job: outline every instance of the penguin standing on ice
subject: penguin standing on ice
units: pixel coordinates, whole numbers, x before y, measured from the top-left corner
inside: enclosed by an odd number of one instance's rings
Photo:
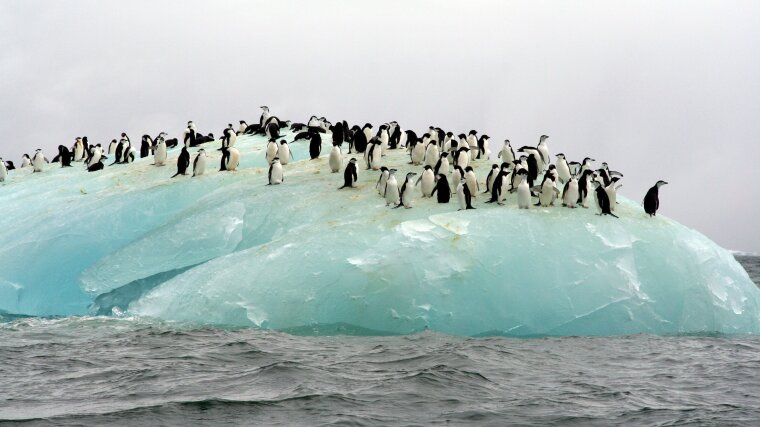
[[[562,195],[563,202],[563,206],[571,208],[576,208],[579,198],[579,182],[575,175],[572,175],[570,179],[565,183]]]
[[[150,136],[146,134],[142,136],[142,138],[140,152],[140,158],[144,158],[149,156],[153,145],[154,145],[152,140]]]
[[[265,152],[265,156],[267,164],[270,164],[277,155],[279,148],[276,141],[272,139],[270,139],[267,144],[267,146]]]
[[[0,182],[4,182],[6,178],[8,175],[8,169],[5,162],[1,157],[0,159]]]
[[[541,135],[539,143],[536,147],[540,154],[542,167],[541,171],[543,171],[548,165],[550,161],[548,145],[547,146],[546,140],[550,137],[546,135]]]
[[[187,168],[189,167],[190,161],[190,155],[187,148],[187,143],[183,147],[179,156],[177,160],[177,172],[170,178],[173,178],[179,175],[186,175]]]
[[[443,174],[448,175],[449,171],[449,167],[448,152],[444,151],[441,154],[439,159],[434,168],[434,175]]]
[[[79,162],[83,161],[85,153],[85,148],[81,138],[77,137],[71,151],[72,156],[74,162]]]
[[[424,161],[426,166],[434,167],[438,163],[440,156],[438,146],[436,141],[431,141],[428,145],[425,151]]]
[[[517,187],[518,205],[519,209],[529,209],[531,204],[531,191],[530,187],[528,183],[528,173],[524,168],[517,173],[521,177],[521,181]]]
[[[278,185],[284,182],[283,169],[278,157],[275,157],[271,163],[268,174],[268,185]]]
[[[289,146],[285,140],[281,140],[280,143],[277,154],[281,165],[287,165],[292,159],[292,154]]]
[[[479,138],[477,143],[478,153],[475,159],[480,159],[482,155],[487,161],[490,157],[490,146],[489,142],[490,138],[488,135],[484,134]]]
[[[41,149],[37,149],[33,157],[31,162],[33,167],[33,172],[42,172],[45,164],[49,163],[48,159],[44,155]]]
[[[332,173],[337,173],[342,165],[342,157],[341,153],[340,144],[333,143],[333,146],[330,152],[328,162],[330,168]]]
[[[431,197],[435,186],[435,174],[432,167],[427,164],[424,168],[423,172],[417,182],[418,184],[421,183],[421,191],[423,197]]]
[[[385,187],[387,180],[389,176],[389,170],[387,167],[383,166],[380,169],[380,176],[377,183],[376,184],[376,189],[378,190],[378,194],[382,196],[383,194],[384,196]]]
[[[309,149],[310,157],[312,160],[316,159],[320,156],[321,152],[322,145],[321,136],[318,132],[312,132],[310,136],[310,142]]]
[[[499,166],[496,164],[492,164],[492,168],[489,172],[486,178],[486,189],[483,193],[492,193],[493,187],[493,183],[499,173]]]
[[[595,180],[593,183],[595,187],[595,198],[599,212],[598,215],[609,215],[618,218],[616,215],[611,212],[611,208],[610,201],[604,187],[601,182]]]
[[[154,165],[158,166],[162,166],[165,164],[167,157],[167,148],[166,143],[164,137],[165,134],[163,132],[156,138],[156,146],[154,150]]]
[[[61,167],[71,167],[72,154],[67,147],[63,145],[59,145],[58,150],[59,152],[57,156],[61,164]]]
[[[207,156],[204,149],[202,147],[197,153],[193,161],[193,177],[203,175],[205,172],[207,160]]]
[[[438,174],[436,183],[431,195],[437,193],[437,199],[438,203],[449,203],[451,196],[451,190],[446,175],[442,174]]]
[[[507,184],[509,171],[508,170],[509,163],[502,163],[500,170],[494,175],[496,175],[492,181],[490,186],[491,198],[487,203],[491,203],[496,202],[500,205],[502,205],[507,193]]]
[[[645,212],[651,216],[655,216],[657,211],[659,208],[659,188],[664,185],[669,184],[663,180],[659,180],[655,185],[648,190],[643,201],[644,207]]]
[[[356,158],[351,158],[344,171],[344,184],[338,189],[348,188],[354,188],[358,177],[356,165]]]
[[[393,205],[391,206],[396,206],[400,204],[400,190],[398,186],[397,180],[395,176],[396,169],[389,169],[389,176],[386,182],[384,193],[384,197],[386,201],[386,206]]]
[[[220,171],[235,171],[239,165],[240,159],[240,154],[238,150],[234,147],[230,148],[222,148],[222,155],[220,167]]]
[[[400,202],[394,207],[397,208],[403,205],[407,209],[412,208],[413,191],[414,193],[413,187],[415,186],[413,177],[418,174],[412,172],[408,172],[405,180],[402,186],[400,192]]]
[[[476,196],[479,191],[479,184],[476,176],[472,167],[468,165],[465,169],[464,179],[468,188],[472,198],[476,198]]]
[[[581,178],[578,181],[578,191],[579,193],[578,204],[585,208],[588,208],[587,203],[587,199],[589,192],[589,187],[592,185],[591,182],[594,178],[594,173],[591,169],[587,169],[582,172]]]
[[[465,180],[461,180],[457,186],[457,197],[459,205],[459,210],[475,209],[471,203],[471,196],[472,196],[468,187],[466,184]]]

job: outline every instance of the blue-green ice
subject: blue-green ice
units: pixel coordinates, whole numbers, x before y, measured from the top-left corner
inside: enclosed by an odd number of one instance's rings
[[[16,169],[0,187],[0,311],[32,315],[116,314],[204,324],[294,330],[336,324],[385,333],[410,333],[426,329],[461,335],[498,334],[519,336],[711,333],[760,333],[760,292],[731,254],[701,234],[665,217],[648,218],[638,204],[618,196],[618,219],[597,216],[592,200],[590,209],[542,208],[518,211],[514,195],[508,196],[507,206],[486,205],[482,194],[475,201],[476,210],[457,212],[456,198],[444,205],[417,195],[413,209],[389,209],[373,188],[379,173],[365,170],[360,156],[359,188],[338,191],[343,173],[331,174],[326,161],[330,146],[326,137],[321,159],[308,161],[308,142],[291,143],[297,161],[285,166],[285,184],[267,187],[263,137],[240,137],[237,142],[243,159],[237,172],[218,172],[218,142],[206,144],[212,170],[203,176],[170,178],[179,150],[172,150],[166,167],[152,166],[152,157],[89,174],[80,163],[63,171],[54,163],[41,173]],[[400,149],[389,152],[384,164],[398,168],[400,182],[407,171],[421,172]],[[492,162],[484,160],[474,162],[479,180],[484,180]]]

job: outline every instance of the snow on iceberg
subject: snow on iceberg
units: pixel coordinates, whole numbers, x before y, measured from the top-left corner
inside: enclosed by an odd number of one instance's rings
[[[243,157],[239,171],[170,179],[175,166],[155,167],[150,158],[89,174],[80,166],[63,170],[52,165],[43,174],[19,169],[0,187],[5,214],[0,218],[0,311],[33,315],[107,314],[123,313],[213,325],[246,326],[296,331],[339,323],[381,333],[409,333],[426,329],[461,335],[606,335],[640,333],[760,333],[760,292],[731,254],[697,232],[664,217],[648,218],[637,204],[619,196],[618,219],[597,216],[594,209],[541,208],[518,211],[514,195],[509,195],[506,206],[486,205],[483,194],[477,197],[474,211],[457,212],[456,200],[444,205],[418,196],[412,209],[388,209],[374,188],[379,173],[359,169],[359,188],[340,190],[342,173],[330,174],[326,156],[308,161],[308,142],[291,143],[297,161],[285,166],[285,184],[266,187],[265,138],[248,136],[237,139]],[[418,171],[401,149],[389,152],[384,164],[398,168],[401,180],[407,171]],[[476,171],[482,181],[490,167],[490,161],[476,161]],[[208,148],[212,170],[219,163],[220,154]],[[170,166],[179,152],[170,153]]]

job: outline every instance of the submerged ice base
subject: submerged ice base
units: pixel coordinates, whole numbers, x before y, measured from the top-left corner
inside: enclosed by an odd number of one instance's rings
[[[291,143],[297,161],[285,166],[285,184],[267,187],[263,137],[240,137],[237,144],[243,156],[238,172],[218,172],[218,142],[205,144],[212,157],[207,176],[171,178],[179,150],[171,151],[167,167],[152,167],[152,157],[88,174],[79,163],[62,171],[55,163],[42,173],[32,174],[30,169],[15,171],[0,187],[5,214],[0,218],[0,311],[32,315],[112,314],[123,313],[211,325],[259,327],[295,331],[339,323],[379,333],[410,333],[426,329],[461,335],[609,335],[639,333],[760,333],[760,292],[731,254],[697,232],[664,217],[649,218],[638,205],[619,196],[618,219],[598,216],[592,200],[590,209],[542,208],[518,211],[514,195],[508,195],[507,206],[485,205],[486,195],[477,195],[476,210],[457,212],[456,200],[444,205],[417,195],[412,209],[389,209],[374,188],[379,172],[366,171],[359,153],[359,187],[338,191],[343,173],[330,174],[327,159],[330,138],[324,138],[323,158],[308,161],[308,142]],[[420,172],[421,167],[410,165],[403,149],[386,155],[385,165],[397,168],[400,182],[408,171]],[[491,161],[475,161],[475,171],[482,184]]]

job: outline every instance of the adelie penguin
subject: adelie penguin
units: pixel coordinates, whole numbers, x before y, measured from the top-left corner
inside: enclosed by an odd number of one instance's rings
[[[459,205],[459,210],[475,209],[472,205],[472,195],[467,185],[465,180],[461,180],[457,186],[457,197]]]
[[[664,185],[669,184],[663,180],[659,180],[654,186],[649,189],[645,196],[643,203],[645,212],[651,216],[655,216],[657,211],[659,208],[659,188]]]
[[[140,158],[144,158],[149,156],[151,152],[152,148],[154,144],[153,141],[149,135],[146,134],[142,136],[140,151]]]
[[[203,175],[205,172],[207,160],[207,156],[204,149],[199,149],[193,161],[193,177]]]
[[[595,198],[599,212],[598,215],[609,215],[618,218],[615,214],[612,213],[610,201],[604,187],[601,182],[595,180],[593,183],[595,187]]]
[[[356,163],[357,162],[356,158],[351,158],[344,171],[344,184],[339,189],[347,188],[351,188],[355,187],[357,179],[358,179]]]
[[[312,132],[310,136],[310,140],[309,149],[310,157],[312,160],[316,159],[320,156],[321,152],[322,144],[321,137],[320,133],[316,132]]]
[[[268,174],[268,185],[278,185],[284,182],[284,178],[283,169],[278,157],[275,157],[271,163]]]
[[[418,174],[412,172],[408,172],[404,182],[400,190],[400,202],[394,207],[397,208],[403,206],[407,209],[412,208],[412,202],[414,190],[414,176]]]
[[[384,195],[385,187],[387,180],[389,176],[389,170],[387,167],[383,166],[380,169],[380,176],[377,183],[376,184],[376,188],[377,190],[379,195]]]
[[[337,173],[342,165],[342,157],[341,153],[340,144],[334,143],[329,155],[329,159],[328,163],[332,173]]]
[[[389,169],[389,176],[386,182],[384,193],[384,197],[386,202],[386,206],[390,205],[395,207],[400,204],[400,191],[397,180],[395,176],[396,169]]]
[[[190,164],[190,155],[187,149],[187,143],[183,148],[177,160],[177,172],[171,177],[173,178],[179,175],[186,175],[186,171]]]
[[[449,203],[451,196],[451,191],[449,183],[445,174],[438,174],[436,184],[431,194],[431,196],[437,193],[437,199],[438,203]]]
[[[265,156],[267,164],[271,164],[271,163],[276,156],[279,150],[279,147],[275,139],[270,139],[267,144],[265,152]]]
[[[421,183],[421,192],[423,197],[431,197],[435,186],[435,178],[436,176],[431,166],[426,165],[420,177],[417,182],[418,184]]]
[[[277,156],[279,160],[282,165],[287,165],[292,159],[292,154],[289,146],[285,140],[281,140],[278,149]]]

